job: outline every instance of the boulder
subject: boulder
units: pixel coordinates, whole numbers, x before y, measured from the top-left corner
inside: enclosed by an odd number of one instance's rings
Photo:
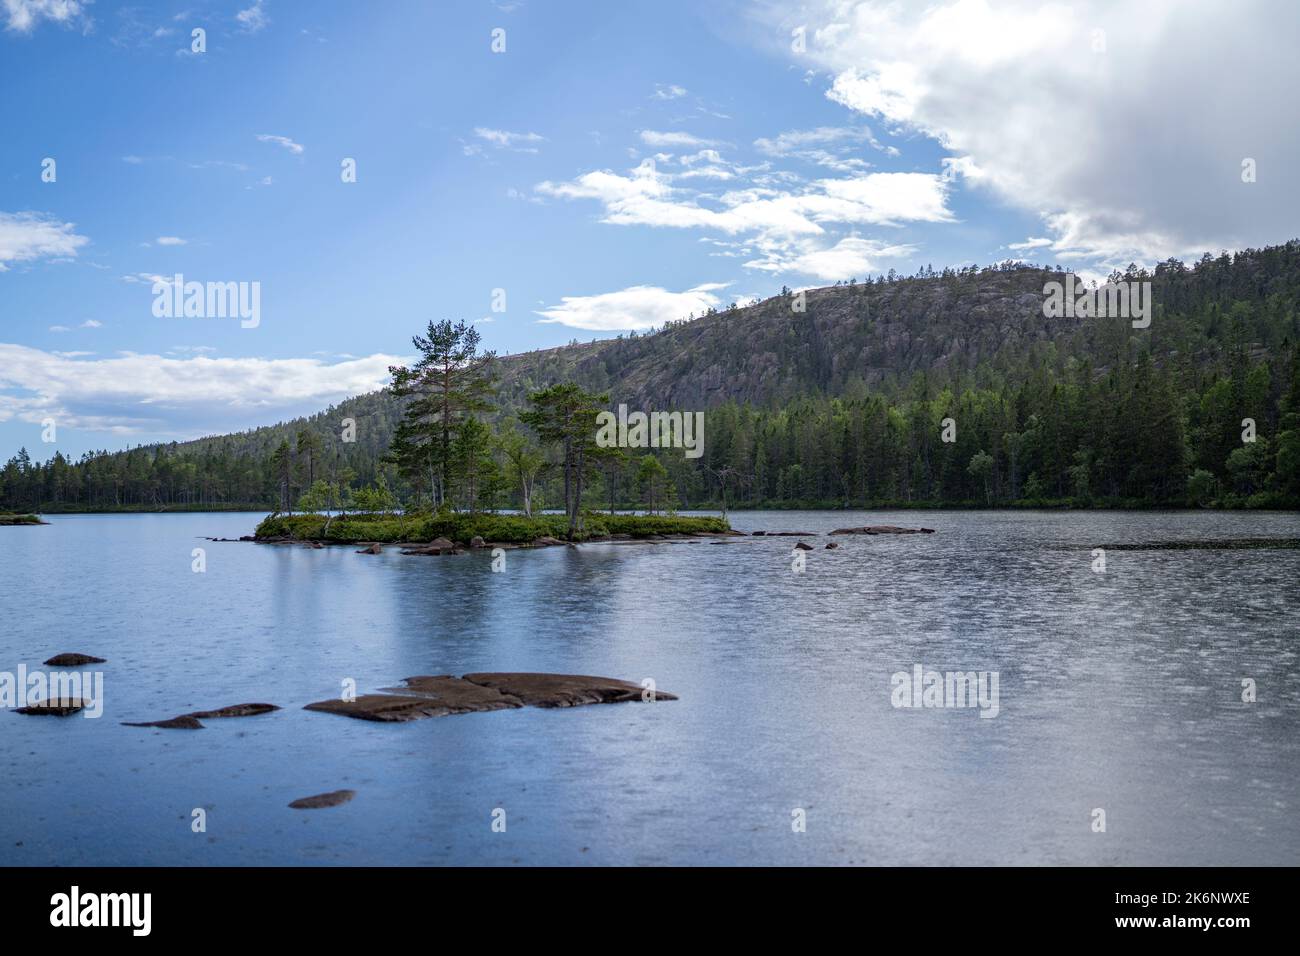
[[[794,548],[798,550],[809,551],[814,550],[813,546],[805,542],[800,541],[795,544]]]
[[[481,549],[486,547],[486,541],[480,536],[474,536],[469,543],[469,547],[472,549]]]
[[[382,545],[378,543],[372,543],[367,547],[359,550],[355,553],[364,554],[377,555],[383,553]]]
[[[830,542],[825,545],[825,549],[837,549],[840,545],[836,542]]]
[[[453,542],[443,536],[434,540],[425,545],[418,546],[402,551],[402,555],[411,555],[434,556],[445,554],[462,554],[462,550],[457,548]]]
[[[347,803],[353,799],[356,791],[345,789],[296,799],[287,806],[296,809],[315,809],[332,807]]]
[[[61,653],[43,662],[45,666],[68,667],[73,667],[91,664],[106,663],[105,659],[89,655],[77,653]]]

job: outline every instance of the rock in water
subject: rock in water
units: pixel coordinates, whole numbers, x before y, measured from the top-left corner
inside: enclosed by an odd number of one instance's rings
[[[474,536],[469,543],[470,549],[481,549],[486,547],[486,543],[481,536]]]
[[[302,798],[291,802],[288,806],[295,809],[309,809],[326,808],[344,804],[352,800],[356,791],[345,789]]]
[[[29,715],[67,716],[79,712],[87,706],[88,702],[79,698],[53,698],[45,701],[40,701],[31,705],[17,708],[17,713]]]
[[[794,546],[794,548],[799,550],[808,551],[814,550],[813,546],[802,541],[798,541]]]
[[[307,704],[304,709],[334,713],[356,718],[384,722],[402,722],[446,715],[454,712],[436,699],[424,696],[377,694],[358,695],[354,700],[331,699]]]
[[[830,542],[825,545],[825,549],[837,549],[840,545],[836,542]]]
[[[149,722],[123,722],[123,726],[138,727],[150,727],[166,729],[205,729],[202,723],[193,716],[185,715],[164,720]]]
[[[867,526],[859,528],[844,528],[831,531],[829,535],[875,535],[898,534],[923,534],[934,533],[934,529],[920,528],[906,528],[895,526]]]
[[[106,663],[105,659],[89,655],[77,653],[62,653],[47,660],[43,663],[48,666],[69,667],[81,666],[91,664]]]
[[[523,706],[523,702],[494,688],[487,687],[449,675],[408,677],[404,679],[405,688],[382,688],[381,692],[402,695],[413,695],[427,698],[445,709],[445,714],[455,714],[517,708]]]
[[[233,705],[214,710],[195,712],[182,716],[198,719],[241,717],[259,715],[279,710],[278,706],[265,703],[247,703],[245,704]]]
[[[367,547],[357,551],[358,554],[364,554],[377,555],[383,553],[383,547],[378,543],[373,543]]]
[[[493,672],[465,674],[464,680],[497,690],[520,700],[526,705],[551,708],[610,702],[641,701],[644,689],[641,685],[625,681],[595,676],[534,673]],[[655,700],[677,700],[676,696],[666,692],[655,690]]]

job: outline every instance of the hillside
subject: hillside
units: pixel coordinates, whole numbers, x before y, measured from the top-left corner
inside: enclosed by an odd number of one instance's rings
[[[1020,451],[1011,440],[1045,421],[1050,401],[1106,402],[1105,390],[1125,389],[1124,402],[1156,402],[1146,412],[1177,417],[1167,431],[1182,448],[1166,450],[1178,489],[1161,477],[1155,489],[1128,473],[1112,452],[1142,438],[1076,434],[1073,449],[1055,448],[1051,479],[1039,467],[1035,498],[1118,497],[1168,501],[1183,495],[1187,476],[1199,466],[1225,487],[1236,482],[1227,465],[1241,417],[1254,417],[1266,439],[1277,439],[1294,379],[1293,345],[1300,340],[1300,243],[1204,258],[1190,267],[1171,259],[1149,273],[1131,268],[1125,279],[1151,280],[1155,307],[1150,329],[1133,329],[1126,318],[1044,317],[1043,283],[1063,278],[1060,271],[1012,265],[950,270],[807,290],[805,312],[796,312],[790,295],[671,324],[658,331],[498,358],[500,410],[508,415],[522,406],[531,390],[570,380],[637,410],[716,410],[709,418],[709,451],[701,466],[730,465],[755,480],[770,471],[755,457],[754,438],[796,412],[826,422],[848,409],[848,426],[861,430],[851,449],[796,448],[791,437],[772,434],[787,450],[769,466],[795,475],[750,491],[753,501],[978,501],[997,497],[986,479],[941,477],[934,453],[963,455],[947,467],[965,474],[976,451],[993,456],[992,481],[1001,496],[1023,497]],[[88,481],[165,457],[186,466],[149,494],[161,501],[183,489],[195,500],[267,500],[260,465],[283,438],[309,428],[335,449],[330,468],[368,482],[401,414],[397,399],[380,391],[351,399],[314,416],[240,433],[108,455],[78,466]],[[927,428],[965,403],[981,432],[959,434],[957,450],[932,446]],[[721,490],[702,473],[669,461],[682,502],[713,501]],[[867,417],[876,414],[884,426],[917,430],[869,450]],[[2,507],[23,505],[13,461],[4,473]],[[342,418],[357,420],[357,443],[343,446],[336,437]],[[866,477],[876,464],[862,456],[892,456],[891,476]],[[56,482],[70,463],[54,463],[42,480]],[[1243,496],[1265,491],[1254,478],[1236,487]],[[68,497],[56,487],[41,491],[42,502]],[[749,432],[737,450],[732,433],[737,427]],[[1071,413],[1099,416],[1106,412],[1077,406]],[[1277,449],[1251,448],[1253,456],[1273,455]]]

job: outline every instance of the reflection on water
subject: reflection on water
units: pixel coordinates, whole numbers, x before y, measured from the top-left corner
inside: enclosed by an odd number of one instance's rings
[[[1128,548],[1124,545],[1300,537],[1300,516],[1275,514],[913,512],[909,513],[735,513],[736,528],[823,531],[854,524],[926,525],[935,535],[818,539],[802,574],[792,574],[789,537],[509,551],[505,574],[491,574],[487,553],[433,558],[202,541],[248,533],[258,515],[53,516],[50,527],[0,529],[0,672],[71,650],[107,657],[103,719],[0,716],[0,740],[12,771],[0,786],[0,864],[139,864],[450,863],[1299,864],[1300,688],[1296,681],[1300,610],[1300,550],[1281,548]],[[679,702],[493,712],[386,726],[300,710],[354,680],[364,693],[408,675],[532,669],[653,680]],[[978,709],[894,709],[890,676],[920,663],[926,670],[998,672],[999,715],[981,720]],[[148,730],[120,725],[252,700],[284,706],[269,716],[209,722],[203,731]],[[358,791],[352,803],[325,811],[288,810],[290,800],[343,787]],[[207,573],[191,573],[192,548],[207,549]],[[207,833],[191,833],[191,811],[207,809]],[[1092,809],[1106,809],[1107,833],[1091,833]],[[806,810],[807,833],[791,832],[793,809]],[[507,832],[491,832],[492,810],[506,810]],[[1095,547],[1107,548],[1105,574],[1092,572]],[[1245,678],[1256,681],[1258,702],[1241,702]]]

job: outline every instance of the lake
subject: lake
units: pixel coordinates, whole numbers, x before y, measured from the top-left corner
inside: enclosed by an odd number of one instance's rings
[[[261,514],[52,515],[49,527],[0,528],[0,671],[34,668],[57,652],[107,657],[102,718],[0,715],[7,773],[0,787],[0,865],[496,864],[935,864],[1234,865],[1300,864],[1300,682],[1300,549],[1127,547],[1245,538],[1300,538],[1300,515],[1275,513],[957,512],[737,512],[730,517],[736,529],[814,531],[874,523],[935,528],[934,535],[814,538],[802,574],[792,571],[792,538],[751,537],[723,542],[600,544],[507,552],[505,572],[492,573],[487,552],[433,558],[201,540],[250,534]],[[654,683],[679,701],[497,711],[386,725],[303,710],[305,703],[338,696],[347,678],[364,694],[414,675],[513,670],[593,674]],[[895,707],[893,674],[923,670],[997,673],[998,708],[990,720],[976,707]],[[207,721],[203,731],[140,729],[121,724],[262,700],[285,708],[267,716]],[[357,795],[345,806],[304,812],[286,807],[293,799],[345,787]],[[206,572],[192,572],[192,548],[206,549]],[[1104,573],[1095,572],[1092,548],[1106,548]],[[206,832],[191,829],[195,808],[206,811]],[[1244,679],[1254,680],[1256,701],[1242,701]],[[504,810],[505,832],[493,832],[495,809]]]

